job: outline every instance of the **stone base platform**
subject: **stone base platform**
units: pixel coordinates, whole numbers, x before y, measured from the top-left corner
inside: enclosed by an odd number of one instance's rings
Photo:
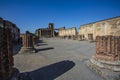
[[[93,64],[102,68],[108,69],[114,71],[119,71],[120,73],[120,61],[109,61],[101,60],[94,57],[96,56],[93,56],[90,60]]]
[[[120,80],[120,71],[119,70],[120,66],[118,67],[119,66],[115,67],[117,65],[115,65],[111,67],[112,62],[110,65],[108,63],[104,63],[100,62],[99,61],[94,59],[95,58],[91,58],[90,60],[85,61],[85,64],[91,69],[98,74],[103,77],[107,80]],[[113,70],[109,69],[109,67],[114,69]],[[116,63],[115,62],[115,64],[116,64]]]

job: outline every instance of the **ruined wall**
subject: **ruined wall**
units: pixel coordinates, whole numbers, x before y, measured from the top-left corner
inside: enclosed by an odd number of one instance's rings
[[[97,36],[112,35],[116,35],[120,36],[119,32],[120,34],[120,17],[115,17],[117,18],[113,18],[109,19],[96,22],[88,24],[81,26],[80,25],[79,31],[79,35],[84,35],[85,39],[89,40],[88,36],[89,34],[93,34],[93,38],[95,41],[96,37]]]
[[[69,36],[73,36],[74,35],[75,37],[76,33],[76,28],[75,27],[73,28],[66,29],[66,35]]]
[[[53,33],[51,29],[41,29],[39,33],[41,34],[41,37],[53,37]]]
[[[29,32],[24,33],[26,34],[21,34],[20,36],[22,39],[22,44],[24,48],[33,48],[33,35]]]
[[[120,60],[120,36],[97,36],[96,39],[96,52],[95,57],[98,59],[108,61],[116,61]]]
[[[6,78],[10,77],[12,75],[13,69],[13,64],[14,66],[13,61],[13,56],[12,58],[13,52],[13,48],[11,47],[13,47],[12,43],[13,45],[12,40],[12,34],[10,30],[11,29],[5,28],[7,29],[3,28],[0,27],[0,80],[4,80]]]
[[[35,31],[35,35],[40,38],[43,37],[54,37],[54,24],[53,23],[49,23],[48,28],[40,28]]]
[[[55,36],[54,33],[54,23],[49,23],[48,29],[49,27],[50,30],[48,31],[52,31],[47,34],[50,34],[51,33],[50,37],[54,37]]]
[[[63,37],[67,34],[65,34],[65,30],[58,30],[58,35],[59,37]]]
[[[58,36],[60,37],[64,37],[65,33],[65,27],[62,27],[58,29]]]
[[[76,36],[77,32],[75,27],[72,28],[64,29],[62,29],[58,30],[58,34],[59,33],[58,35],[61,37],[68,36],[72,37],[70,36]]]
[[[53,37],[54,33],[53,35],[53,30],[48,28],[41,28],[37,30],[36,29],[35,35],[40,38],[43,37]]]

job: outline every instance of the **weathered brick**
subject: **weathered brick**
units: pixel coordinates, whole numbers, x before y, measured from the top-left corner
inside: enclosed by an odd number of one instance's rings
[[[96,52],[95,57],[99,59],[109,61],[113,61],[120,60],[120,37],[118,36],[97,36],[96,39]]]
[[[11,29],[5,28],[7,29],[3,28],[0,27],[0,37],[1,35],[0,42],[0,79],[10,77],[13,71],[13,64],[14,66],[13,62],[13,58],[12,53],[13,55],[13,51],[12,46],[13,48],[12,41],[12,34],[10,30]]]
[[[29,32],[24,33],[26,34],[21,34],[22,41],[23,47],[28,48],[34,47],[33,46],[33,34]]]

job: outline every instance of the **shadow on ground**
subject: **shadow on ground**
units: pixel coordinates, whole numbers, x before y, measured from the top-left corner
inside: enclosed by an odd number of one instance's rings
[[[37,43],[47,43],[42,40],[38,40]]]
[[[62,62],[58,62],[44,67],[30,72],[26,72],[31,80],[53,80],[63,74],[68,71],[75,66],[75,63],[72,61],[60,61]],[[24,74],[26,73],[22,73],[20,74]]]
[[[36,49],[36,52],[48,50],[55,49],[52,47],[46,47],[48,48]]]
[[[22,44],[17,44],[19,45],[13,45],[13,56],[17,54],[18,54],[18,53],[20,50],[22,46]]]
[[[37,44],[37,46],[40,46],[49,45],[44,43],[45,44],[38,43],[40,44]]]

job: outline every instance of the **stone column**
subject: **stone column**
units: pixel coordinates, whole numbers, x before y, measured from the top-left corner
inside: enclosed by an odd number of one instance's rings
[[[2,28],[0,28],[0,80],[5,80],[9,78],[9,76],[10,78],[13,72],[13,64],[14,66],[13,61],[13,55],[12,57],[13,53],[13,49],[12,46],[13,48],[12,41],[12,34],[10,30],[11,29],[6,28],[8,29]]]

